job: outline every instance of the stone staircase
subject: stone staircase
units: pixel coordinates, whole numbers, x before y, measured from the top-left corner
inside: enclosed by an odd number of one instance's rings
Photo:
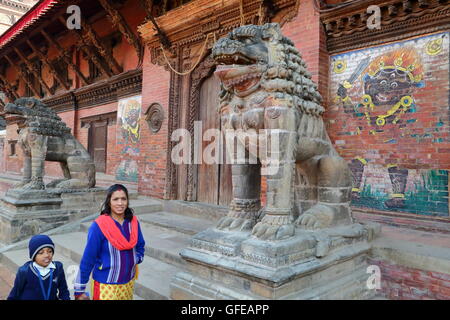
[[[215,217],[205,216],[198,218],[203,215],[197,211],[202,209],[183,210],[179,209],[187,205],[182,202],[162,202],[152,199],[139,196],[131,200],[131,205],[139,219],[143,235],[146,242],[145,259],[139,267],[139,277],[135,285],[135,299],[153,300],[170,299],[170,282],[172,277],[183,268],[184,262],[179,255],[179,251],[188,246],[191,236],[214,225]],[[54,259],[63,262],[69,287],[71,289],[70,283],[74,278],[85,247],[88,229],[95,217],[94,215],[69,231],[50,235],[56,246]],[[27,239],[17,248],[0,253],[0,265],[2,265],[13,274],[28,258]],[[12,285],[11,276],[7,275],[2,277],[10,286]],[[176,211],[183,211],[183,214],[164,211],[168,206]],[[73,297],[73,289],[70,296]]]
[[[135,286],[135,299],[153,300],[170,299],[170,281],[176,273],[185,270],[185,262],[179,255],[180,251],[189,245],[192,235],[215,225],[216,221],[227,212],[227,208],[212,205],[174,200],[165,201],[139,196],[134,192],[130,192],[131,205],[139,219],[146,244],[145,258],[139,269],[139,277]],[[415,289],[413,284],[409,284],[410,272],[417,273],[422,277],[433,275],[447,278],[445,286],[450,285],[450,234],[425,232],[383,225],[380,237],[374,241],[370,258],[371,262],[381,266],[383,270],[383,286],[401,286]],[[56,245],[55,260],[61,261],[64,265],[69,286],[73,280],[85,246],[88,228],[97,216],[96,214],[45,233],[50,235]],[[18,267],[28,260],[28,239],[10,246],[0,246],[0,299],[6,298],[13,284]],[[401,284],[392,283],[391,270],[397,276],[400,269],[405,273]],[[385,292],[380,292],[373,298],[384,300]],[[439,281],[430,277],[430,285],[437,286]],[[387,298],[401,299],[390,294]],[[70,296],[73,297],[73,289]]]

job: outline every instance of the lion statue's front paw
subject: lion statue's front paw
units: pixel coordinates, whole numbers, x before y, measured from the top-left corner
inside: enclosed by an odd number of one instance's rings
[[[55,180],[51,182],[46,185],[46,188],[57,188],[57,187],[61,182],[69,180],[67,179],[58,179],[56,180]]]
[[[25,190],[44,190],[45,188],[45,187],[44,183],[40,180],[33,180],[31,181],[20,188],[20,189]]]
[[[13,185],[13,189],[20,189],[22,188],[29,183],[30,183],[31,180],[29,179],[25,180],[23,180]]]
[[[252,235],[262,240],[282,240],[293,236],[295,232],[295,228],[293,224],[283,224],[281,225],[273,224],[269,221],[265,220],[266,216],[262,221],[256,224],[252,231]]]
[[[327,206],[320,204],[313,207],[308,210],[303,214],[295,221],[295,225],[303,227],[307,229],[320,229],[330,227],[332,224],[335,213],[333,209]]]
[[[255,224],[255,221],[252,219],[238,218],[226,216],[220,219],[216,227],[216,228],[220,230],[239,231],[251,230]]]

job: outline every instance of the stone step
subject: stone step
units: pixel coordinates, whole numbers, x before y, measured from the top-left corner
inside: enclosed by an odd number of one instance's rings
[[[179,255],[180,251],[188,246],[191,238],[191,236],[168,229],[161,228],[157,226],[149,225],[141,222],[141,229],[146,243],[145,250],[145,255],[156,259],[166,263],[172,264],[178,267],[182,268],[185,266],[185,262]],[[81,225],[80,232],[87,232],[92,223],[93,222],[86,222]]]
[[[379,259],[389,261],[396,264],[415,269],[433,271],[448,274],[450,273],[450,235],[446,234],[439,234],[423,231],[413,230],[387,226],[383,226],[380,236],[373,242],[372,247],[371,255],[373,259]]]
[[[150,198],[140,196],[135,199],[130,199],[130,205],[129,205],[134,211],[136,215],[138,215],[160,211],[162,210],[163,206],[161,202]]]
[[[215,226],[216,222],[200,218],[195,218],[178,214],[162,211],[160,212],[156,212],[149,214],[145,214],[139,215],[139,221],[144,224],[157,226],[163,228],[172,230],[189,235],[194,235],[202,231],[211,227]]]
[[[229,210],[228,206],[222,206],[211,204],[198,202],[194,202],[178,200],[164,200],[162,202],[164,207],[162,211],[164,211],[172,213],[191,217],[195,218],[204,219],[212,221],[217,221],[221,218],[225,216]]]
[[[169,283],[171,279],[180,269],[174,266],[148,256],[147,255],[139,266],[139,277],[135,284],[135,293],[144,299],[153,300],[162,300],[169,299],[170,293]],[[75,232],[67,234],[57,235],[52,237],[56,246],[56,250],[61,251],[63,255],[67,256],[77,263],[80,262],[85,246],[87,238],[87,234],[83,232]]]

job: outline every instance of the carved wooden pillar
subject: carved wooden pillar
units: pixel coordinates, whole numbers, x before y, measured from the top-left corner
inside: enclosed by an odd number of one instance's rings
[[[87,23],[82,20],[82,28],[85,32],[83,37],[95,46],[100,54],[104,59],[107,63],[111,70],[116,74],[120,74],[123,70],[116,60],[113,55],[110,51],[106,49],[99,39],[97,35],[91,26]]]
[[[12,101],[13,101],[19,97],[19,96],[14,89],[9,83],[7,79],[2,75],[0,73],[0,79],[2,83],[1,85],[5,94],[11,102]]]
[[[81,36],[79,32],[75,30],[72,30],[72,32],[76,37],[79,41],[79,48],[85,53],[89,60],[90,60],[105,74],[109,77],[110,77],[114,74],[103,65],[91,48],[91,44],[88,40]],[[58,19],[61,23],[65,25],[66,22],[62,16],[61,15]]]
[[[191,137],[191,151],[192,149],[191,161],[187,169],[187,190],[186,201],[195,201],[196,199],[195,195],[196,185],[196,166],[194,163],[194,122],[199,120],[200,96],[200,89],[203,81],[211,75],[215,69],[215,61],[208,55],[207,58],[192,72],[191,77],[189,101],[188,115],[186,125]]]
[[[33,74],[35,78],[39,81],[49,95],[52,95],[53,93],[41,76],[30,61],[15,47],[14,48],[15,52],[16,52],[20,59],[25,65],[28,70],[29,73]]]
[[[177,199],[178,173],[177,167],[173,162],[171,158],[172,149],[175,145],[175,142],[171,141],[171,136],[173,131],[179,128],[179,118],[181,83],[181,76],[170,70],[169,108],[168,115],[168,145],[166,167],[166,178],[165,199]],[[175,56],[175,57],[169,61],[174,69],[180,68],[180,58],[179,49]]]
[[[139,65],[141,65],[143,57],[143,47],[140,40],[134,33],[130,27],[127,23],[125,19],[120,13],[120,12],[113,7],[107,0],[98,0],[99,2],[108,14],[108,18],[110,19],[114,26],[116,26],[124,36],[130,45],[134,47],[138,56],[139,61]]]
[[[54,46],[63,59],[67,64],[77,75],[82,81],[84,85],[88,85],[90,83],[89,82],[79,69],[73,62],[70,55],[52,38],[51,37],[48,33],[43,30],[41,30],[41,34],[45,37],[49,44]]]
[[[42,61],[49,69],[50,72],[57,81],[67,90],[71,89],[70,88],[68,84],[66,82],[59,74],[55,69],[53,65],[52,65],[44,54],[34,45],[27,39],[26,41],[27,43],[38,56]]]
[[[10,65],[11,66],[16,70],[19,76],[19,79],[23,79],[31,90],[32,90],[36,97],[41,97],[40,93],[29,80],[27,75],[23,72],[19,66],[12,61],[8,55],[6,55],[4,56]]]

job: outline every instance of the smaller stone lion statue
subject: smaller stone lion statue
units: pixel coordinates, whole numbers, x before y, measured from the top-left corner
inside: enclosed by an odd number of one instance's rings
[[[25,97],[16,99],[14,103],[8,103],[5,107],[5,112],[6,116],[18,119],[19,127],[19,144],[24,152],[23,177],[21,182],[13,187],[14,189],[31,190],[41,190],[46,188],[73,189],[78,189],[91,188],[95,186],[95,166],[91,157],[87,151],[70,132],[70,130],[57,114],[39,100],[31,97]],[[65,178],[52,181],[46,187],[43,181],[45,161],[59,161]]]

